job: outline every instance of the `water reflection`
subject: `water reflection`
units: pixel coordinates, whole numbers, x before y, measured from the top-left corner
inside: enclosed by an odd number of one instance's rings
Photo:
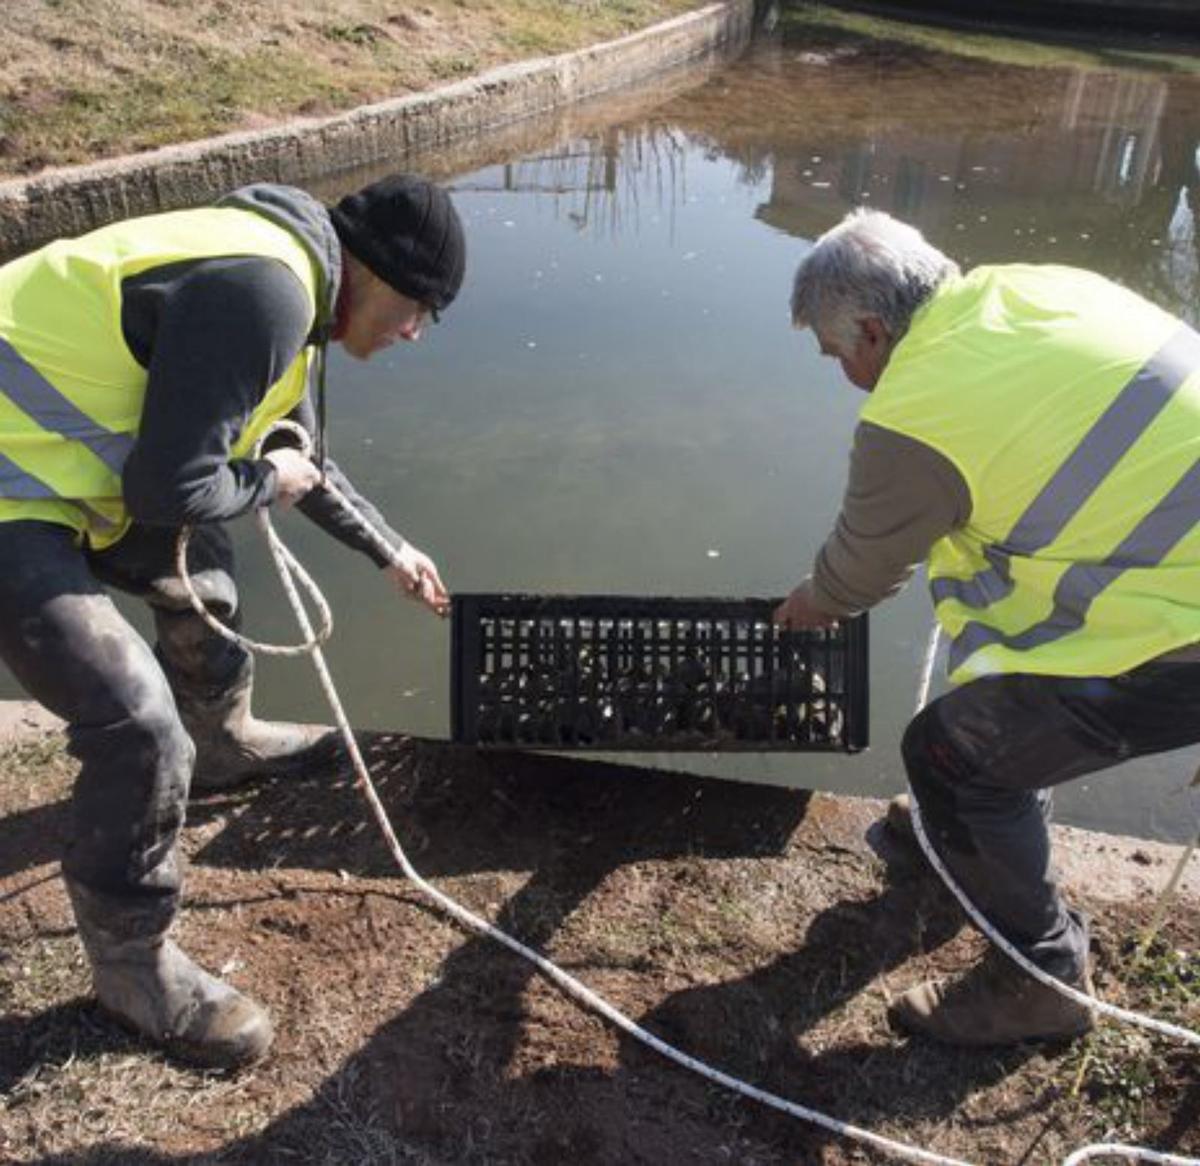
[[[653,213],[667,213],[668,231],[675,222],[675,210],[687,200],[686,171],[687,144],[672,126],[639,127],[631,133],[626,127],[612,126],[595,135],[549,153],[535,154],[479,172],[450,184],[458,194],[532,195],[552,198],[556,209],[577,232],[612,236],[639,228],[647,205]]]
[[[1200,253],[1196,230],[1200,87],[1194,78],[1086,70],[1023,69],[956,60],[912,49],[851,46],[823,51],[782,45],[760,50],[695,101],[675,103],[676,117],[700,140],[740,164],[749,176],[771,173],[771,195],[759,212],[764,221],[800,238],[813,238],[853,205],[873,205],[909,220],[964,263],[1048,261],[1087,265],[1136,287],[1175,313],[1195,321]],[[717,130],[711,122],[737,86],[753,107],[774,109],[768,125],[734,116],[732,125]]]

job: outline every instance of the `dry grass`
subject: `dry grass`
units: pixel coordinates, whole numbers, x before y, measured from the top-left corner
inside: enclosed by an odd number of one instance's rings
[[[430,0],[416,5],[395,0],[144,0],[4,0],[5,35],[0,44],[0,173],[27,173],[43,167],[90,160],[307,115],[319,115],[431,87],[505,62],[563,51],[622,34],[699,6],[694,0]]]

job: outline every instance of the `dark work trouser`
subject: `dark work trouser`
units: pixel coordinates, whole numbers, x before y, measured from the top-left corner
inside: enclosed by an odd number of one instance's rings
[[[927,831],[958,881],[999,930],[1039,967],[1060,978],[1077,979],[1086,962],[1088,935],[1083,919],[1064,904],[1051,871],[1048,820],[1051,786],[1135,757],[1178,748],[1200,740],[1200,663],[1148,664],[1113,678],[1073,678],[1021,675],[987,677],[967,684],[932,702],[910,723],[903,742],[904,761]]]
[[[177,910],[180,882],[177,841],[183,822],[195,750],[180,721],[171,685],[217,692],[235,682],[250,665],[245,652],[212,632],[192,609],[174,573],[175,530],[135,527],[114,547],[100,553],[81,549],[67,527],[42,522],[5,522],[0,531],[0,656],[29,695],[67,722],[69,750],[81,765],[73,796],[71,836],[63,860],[64,875],[105,898],[135,932],[153,933],[163,929]],[[228,624],[235,621],[237,603],[231,542],[222,527],[196,528],[188,550],[194,587],[211,611]],[[153,607],[159,638],[157,656],[121,615],[103,589],[105,582],[141,597]]]

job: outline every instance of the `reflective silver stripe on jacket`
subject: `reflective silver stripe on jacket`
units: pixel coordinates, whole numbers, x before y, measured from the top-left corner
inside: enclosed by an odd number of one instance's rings
[[[1127,569],[1153,566],[1162,561],[1174,546],[1194,528],[1200,508],[1200,461],[1196,461],[1150,514],[1146,515],[1113,553],[1100,564],[1075,564],[1064,573],[1055,589],[1053,610],[1047,618],[1022,632],[1009,635],[975,621],[964,626],[951,645],[949,656],[950,672],[956,670],[972,653],[987,645],[1000,644],[1017,651],[1030,650],[1068,635],[1082,627],[1092,601]]]
[[[115,474],[119,475],[135,441],[134,435],[110,432],[81,410],[57,389],[6,340],[0,336],[0,391],[43,429],[84,445]]]
[[[107,530],[115,527],[118,523],[95,510],[85,502],[77,499],[63,498],[50,486],[0,453],[0,498],[16,500],[53,500],[65,502],[78,508],[84,515],[90,528],[100,530]]]
[[[59,496],[51,487],[0,453],[0,498],[25,500],[42,499],[55,499]]]
[[[1150,425],[1200,363],[1200,334],[1183,326],[1134,375],[1022,514],[1004,542],[983,547],[983,554],[992,566],[965,580],[940,578],[930,582],[934,605],[951,598],[978,610],[1009,596],[1013,588],[1008,564],[1014,555],[1029,557],[1056,539],[1116,465]]]

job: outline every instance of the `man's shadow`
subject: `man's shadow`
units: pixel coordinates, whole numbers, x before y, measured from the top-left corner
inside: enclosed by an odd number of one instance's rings
[[[552,1035],[540,1068],[515,1075],[509,1071],[521,1043],[538,1038],[528,1014],[536,969],[491,940],[471,934],[449,955],[428,987],[339,1066],[308,1101],[280,1115],[260,1133],[221,1147],[222,1162],[253,1163],[281,1160],[329,1145],[334,1115],[347,1113],[414,1151],[454,1162],[604,1163],[739,1162],[785,1151],[810,1161],[826,1136],[806,1125],[734,1100],[623,1035],[611,1066],[571,1061],[570,1046],[612,1040],[603,1021],[586,1012],[553,1011],[570,1032]],[[530,870],[530,877],[502,908],[498,926],[542,951],[601,882],[625,864],[691,858],[698,861],[782,854],[806,824],[808,793],[672,775],[579,759],[518,754],[494,755],[380,735],[367,742],[371,774],[403,844],[423,876]],[[799,1052],[793,1037],[850,999],[883,970],[941,942],[958,928],[958,915],[947,904],[930,911],[928,882],[916,872],[872,899],[840,904],[818,914],[799,948],[740,980],[678,991],[641,1018],[654,1033],[732,1074],[850,1121],[887,1116],[887,1104],[867,1102],[868,1089],[846,1090],[866,1072],[904,1076],[910,1052],[864,1040],[829,1052]],[[393,878],[394,860],[364,816],[360,795],[346,781],[270,785],[253,794],[214,799],[191,813],[204,841],[194,860],[216,866],[298,866]],[[892,1099],[906,1113],[950,1114],[967,1094],[1016,1064],[1015,1059],[963,1058],[952,1083],[940,1091],[901,1089]],[[925,931],[895,923],[925,917]],[[602,980],[604,968],[581,973]],[[126,1161],[179,1161],[151,1156]]]

